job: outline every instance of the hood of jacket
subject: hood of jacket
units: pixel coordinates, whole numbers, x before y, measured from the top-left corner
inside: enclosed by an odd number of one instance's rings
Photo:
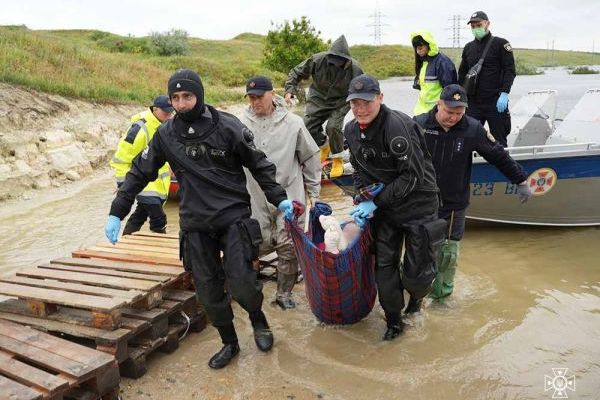
[[[346,59],[350,60],[351,58],[348,44],[344,35],[342,35],[334,41],[329,50],[326,54],[330,54],[346,58]]]
[[[436,56],[439,52],[439,48],[437,43],[434,37],[429,31],[422,30],[411,33],[410,38],[411,44],[414,37],[421,36],[429,45],[429,50],[427,54],[428,56],[432,57]],[[416,48],[415,51],[416,53]]]

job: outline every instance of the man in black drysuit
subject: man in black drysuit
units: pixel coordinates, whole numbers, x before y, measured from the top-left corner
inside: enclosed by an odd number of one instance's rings
[[[259,245],[262,239],[258,221],[251,219],[250,198],[246,188],[246,178],[242,167],[247,167],[264,192],[269,201],[291,218],[292,204],[285,191],[275,180],[276,168],[254,145],[252,132],[235,117],[204,104],[204,89],[199,76],[193,71],[183,69],[173,74],[168,83],[168,92],[171,102],[177,113],[173,119],[160,126],[148,147],[133,161],[133,165],[113,202],[105,229],[108,239],[115,244],[117,239],[121,221],[129,212],[137,193],[157,177],[157,171],[165,162],[169,163],[180,185],[180,255],[187,270],[191,270],[199,299],[204,306],[212,323],[218,330],[224,346],[209,361],[210,368],[223,368],[240,352],[233,321],[233,314],[228,293],[248,312],[253,326],[256,345],[262,351],[270,351],[274,338],[262,310],[263,294],[257,271],[253,269],[252,262],[257,256]]]
[[[376,269],[375,273],[380,303],[386,315],[387,327],[383,340],[392,340],[402,333],[403,327],[400,313],[404,307],[403,289],[407,290],[411,296],[405,314],[419,311],[423,297],[428,294],[436,274],[436,243],[443,241],[446,222],[438,219],[438,190],[435,180],[435,174],[422,132],[415,122],[408,116],[383,105],[383,97],[376,79],[367,75],[359,75],[350,83],[348,100],[355,118],[345,126],[344,135],[351,153],[350,159],[355,171],[353,181],[357,190],[374,183],[384,183],[384,189],[371,200],[361,202],[350,213],[359,226],[364,226],[368,218],[373,217],[373,232],[375,240]],[[400,258],[404,241],[405,253],[402,264]]]

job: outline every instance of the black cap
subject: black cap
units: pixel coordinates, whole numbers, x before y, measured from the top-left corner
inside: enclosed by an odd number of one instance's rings
[[[161,109],[166,112],[170,113],[174,111],[174,109],[171,104],[168,96],[164,95],[160,95],[155,98],[153,102],[152,107],[156,107]]]
[[[204,103],[204,89],[202,83],[198,74],[191,70],[187,69],[182,69],[175,72],[170,78],[168,82],[168,94],[170,98],[173,93],[180,91],[190,91],[197,97],[197,106],[202,107]]]
[[[476,11],[471,15],[470,19],[467,24],[471,24],[473,22],[479,22],[484,20],[487,21],[489,20],[487,15],[485,12],[481,11]]]
[[[350,83],[348,92],[349,94],[345,101],[349,101],[355,99],[360,99],[368,101],[372,101],[376,95],[380,94],[381,92],[377,79],[371,76],[363,74],[352,79]]]
[[[251,95],[262,96],[265,92],[273,90],[272,81],[268,78],[264,76],[256,76],[249,79],[246,83],[246,95]]]
[[[443,100],[446,106],[451,108],[458,107],[467,107],[468,103],[467,94],[465,90],[461,85],[455,84],[451,84],[444,87],[439,99]]]

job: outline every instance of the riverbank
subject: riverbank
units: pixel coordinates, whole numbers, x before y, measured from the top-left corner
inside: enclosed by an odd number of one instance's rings
[[[108,171],[108,163],[116,148],[118,141],[129,125],[130,117],[144,109],[143,105],[94,103],[45,93],[0,82],[0,201],[26,199],[36,196],[41,190],[62,187],[66,184],[86,179],[98,171]],[[232,104],[220,108],[239,114],[244,104]]]

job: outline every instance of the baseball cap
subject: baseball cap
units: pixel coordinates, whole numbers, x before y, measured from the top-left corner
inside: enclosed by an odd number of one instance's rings
[[[348,92],[349,94],[345,101],[349,101],[355,99],[360,99],[368,101],[372,101],[375,97],[377,95],[381,93],[379,83],[376,78],[365,74],[362,74],[352,79],[350,83]]]
[[[273,90],[272,81],[268,78],[264,76],[256,76],[249,79],[246,83],[246,95],[253,95],[262,96],[265,92]]]
[[[470,19],[467,23],[467,24],[471,24],[473,22],[479,22],[484,20],[487,21],[489,20],[487,15],[485,12],[481,11],[476,11],[471,15]]]
[[[155,98],[153,102],[152,106],[155,107],[159,108],[166,112],[171,112],[175,111],[171,104],[168,96],[164,95],[160,95]]]
[[[468,107],[468,103],[467,96],[465,89],[461,86],[457,84],[451,84],[444,87],[439,99],[443,100],[446,106],[451,108],[456,107]]]

